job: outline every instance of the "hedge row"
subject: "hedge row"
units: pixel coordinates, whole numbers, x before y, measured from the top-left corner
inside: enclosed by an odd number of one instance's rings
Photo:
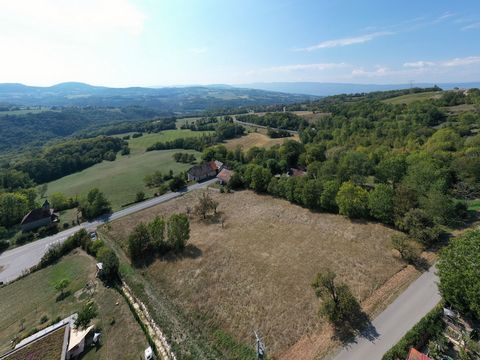
[[[389,360],[406,359],[411,347],[420,348],[425,346],[429,340],[438,337],[443,331],[445,327],[442,316],[443,314],[443,304],[439,304],[418,322],[412,329],[407,332],[403,338],[386,353],[385,353],[381,360]]]

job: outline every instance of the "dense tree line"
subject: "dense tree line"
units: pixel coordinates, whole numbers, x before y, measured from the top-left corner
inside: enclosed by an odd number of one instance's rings
[[[116,157],[116,153],[122,149],[127,143],[123,140],[118,138],[108,137],[98,137],[98,138],[75,140],[68,141],[45,148],[33,158],[19,160],[13,167],[18,171],[21,171],[26,174],[37,183],[42,183],[57,179],[62,177],[84,169],[104,160],[114,161]]]
[[[75,133],[76,136],[81,137],[95,137],[101,135],[114,135],[132,132],[153,133],[157,133],[164,130],[171,130],[176,128],[176,117],[169,117],[167,118],[161,118],[145,121],[131,121],[99,126],[91,127],[85,130]]]
[[[181,127],[181,129],[188,129],[194,131],[215,131],[216,124],[219,122],[218,118],[214,116],[209,116],[211,117],[204,117],[200,119],[195,120],[191,122],[187,121]]]
[[[194,154],[193,154],[178,152],[179,153],[174,153],[172,157],[177,162],[186,163],[191,164],[196,162],[196,158]]]
[[[215,129],[215,134],[198,137],[178,138],[174,140],[165,142],[158,142],[148,147],[146,151],[173,149],[181,149],[201,151],[205,148],[219,142],[241,136],[246,132],[243,126],[233,123],[233,121],[223,121],[216,124]]]
[[[237,116],[237,120],[242,122],[251,123],[267,127],[289,130],[298,130],[304,128],[308,126],[308,122],[302,117],[290,112],[277,112],[273,113],[267,113],[263,116],[259,116],[254,114],[243,115]]]
[[[267,136],[269,136],[271,138],[280,138],[291,137],[292,135],[291,133],[285,130],[277,130],[269,128],[267,130]]]
[[[353,102],[326,102],[322,106],[332,114],[300,131],[301,143],[289,140],[282,145],[267,149],[254,147],[246,152],[227,150],[220,145],[204,150],[204,160],[217,159],[223,161],[237,171],[236,186],[245,186],[261,193],[268,193],[317,211],[337,212],[348,217],[374,219],[402,230],[406,235],[424,246],[428,246],[437,240],[441,233],[441,226],[455,226],[463,223],[468,215],[465,200],[477,198],[480,193],[480,137],[476,129],[480,128],[480,115],[474,111],[452,116],[436,104],[434,99],[405,105],[393,105],[370,98]],[[286,176],[291,167],[306,170],[305,176]],[[402,247],[406,242],[398,242]]]
[[[212,135],[204,135],[199,137],[178,138],[174,140],[165,142],[158,142],[148,147],[147,147],[146,151],[162,150],[173,149],[180,149],[202,151],[206,147],[215,144],[217,141],[216,137]]]

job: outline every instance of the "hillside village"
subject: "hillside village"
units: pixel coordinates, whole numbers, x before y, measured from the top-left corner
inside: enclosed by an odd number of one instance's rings
[[[0,2],[0,45],[4,51],[0,65],[0,360],[480,360],[480,57],[474,44],[478,43],[480,3],[474,0],[455,2],[433,0],[392,2],[365,1],[183,1],[97,0],[93,1],[19,0]]]
[[[94,189],[83,198],[44,191],[36,207],[19,217],[17,241],[5,254],[22,250],[23,240],[34,244],[47,241],[47,251],[34,256],[29,276],[20,266],[15,276],[3,280],[4,299],[12,286],[23,288],[31,276],[52,270],[55,276],[47,286],[51,289],[49,310],[43,315],[35,309],[37,320],[31,318],[36,298],[17,314],[11,313],[11,323],[3,334],[3,359],[22,358],[23,354],[61,354],[62,358],[104,358],[116,341],[114,337],[126,319],[137,334],[129,348],[139,357],[182,358],[191,351],[207,354],[219,351],[238,358],[252,358],[262,347],[252,347],[251,328],[257,332],[259,344],[266,344],[269,355],[278,358],[297,358],[299,353],[330,356],[353,336],[362,336],[365,326],[382,329],[371,321],[386,308],[398,306],[410,307],[409,302],[394,302],[395,298],[405,296],[418,281],[426,281],[424,292],[438,280],[427,268],[439,259],[438,247],[445,231],[453,231],[456,237],[466,236],[476,225],[476,201],[468,200],[455,204],[456,222],[464,223],[464,230],[457,230],[451,219],[420,202],[420,208],[410,210],[421,224],[401,225],[391,221],[403,196],[395,184],[426,186],[408,174],[398,174],[402,158],[386,157],[377,164],[372,177],[364,169],[369,160],[359,151],[348,152],[336,159],[325,146],[307,142],[317,124],[301,130],[300,143],[288,136],[270,147],[228,148],[228,141],[248,140],[251,135],[267,137],[267,130],[255,126],[268,120],[248,114],[249,123],[239,137],[207,145],[193,157],[171,152],[176,162],[186,165],[181,173],[156,171],[145,177],[144,187],[156,189],[155,194],[137,193],[135,201],[118,211],[100,189]],[[436,359],[435,354],[475,353],[476,321],[468,315],[441,303],[441,298],[436,295],[425,304],[425,317],[416,326],[414,318],[401,326],[407,334],[383,358]],[[308,291],[314,286],[324,286],[322,276],[332,276],[333,286],[345,288],[357,308],[359,321],[346,326],[344,317],[338,322],[327,315],[317,317],[318,297],[326,296],[323,290]],[[424,145],[427,150],[458,151],[458,140],[449,142],[454,135],[440,127]],[[56,270],[67,258],[69,262],[79,255],[89,263],[86,284],[77,283],[67,269]],[[131,148],[138,149],[141,140],[144,151],[123,156],[138,156],[161,150],[148,151],[147,147],[170,148],[170,143],[155,143],[153,139],[121,135]],[[274,119],[298,119],[296,127],[306,124],[301,116],[311,116],[314,112],[296,114],[280,111]],[[206,326],[201,317],[189,324],[182,319],[197,313],[210,314],[213,325]],[[283,299],[273,302],[262,314],[258,307],[264,298]],[[105,291],[112,292],[109,303],[99,304],[98,296]],[[65,206],[76,213],[72,223],[65,222]],[[232,120],[219,118],[208,124],[234,124]],[[341,186],[329,179],[336,175],[345,181]],[[186,336],[180,347],[175,340],[180,333]],[[405,224],[410,223],[408,211],[402,210]],[[474,135],[478,123],[468,121]],[[433,166],[421,157],[421,167]],[[289,333],[283,333],[286,322],[291,325]],[[328,339],[317,345],[316,337]],[[190,129],[176,131],[178,137]],[[465,189],[457,190],[469,199]],[[148,293],[138,292],[139,288],[149,289]],[[113,315],[106,319],[105,310]],[[288,310],[294,302],[298,307]],[[79,313],[83,323],[78,326]],[[229,340],[225,343],[215,336]],[[284,319],[277,323],[270,319]]]

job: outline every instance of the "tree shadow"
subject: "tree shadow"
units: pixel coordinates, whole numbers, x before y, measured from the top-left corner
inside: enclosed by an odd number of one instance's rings
[[[415,267],[415,269],[422,272],[424,271],[428,271],[428,270],[430,267],[430,263],[424,258],[420,256],[419,256],[411,260],[410,263],[410,264]]]
[[[201,249],[196,246],[192,244],[187,244],[183,250],[179,252],[177,252],[171,251],[164,255],[160,257],[160,259],[169,262],[173,262],[180,261],[184,259],[196,259],[203,255],[203,253]]]
[[[79,355],[78,359],[80,360],[87,356],[90,352],[94,352],[97,353],[102,347],[103,346],[102,343],[99,343],[95,344],[91,344],[90,346],[86,346],[85,349],[85,351]]]
[[[342,342],[343,345],[347,345],[356,342],[356,337],[361,337],[365,338],[370,341],[373,341],[379,337],[379,335],[376,329],[371,322],[367,314],[360,309],[359,309],[350,316],[349,321],[345,321],[334,324],[334,334],[333,338],[337,340]]]
[[[66,290],[68,291],[64,291],[64,292],[59,294],[56,298],[56,302],[59,302],[65,299],[71,295],[72,294],[70,290]]]

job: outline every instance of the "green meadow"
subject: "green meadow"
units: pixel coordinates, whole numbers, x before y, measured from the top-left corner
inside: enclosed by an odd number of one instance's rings
[[[199,160],[201,153],[184,149],[144,152],[147,147],[159,141],[170,141],[182,137],[190,137],[203,136],[205,132],[196,132],[188,130],[168,130],[160,133],[146,134],[140,137],[129,139],[129,146],[131,150],[130,155],[123,156],[118,153],[115,161],[104,161],[84,170],[48,183],[47,195],[56,192],[60,192],[72,197],[85,195],[90,189],[97,187],[104,193],[110,201],[114,211],[121,209],[125,205],[134,202],[137,192],[142,191],[149,197],[153,196],[156,190],[147,188],[144,183],[144,177],[156,171],[167,173],[171,170],[176,174],[187,170],[192,166],[188,164],[178,163],[173,160],[173,153],[178,152],[194,153]]]

